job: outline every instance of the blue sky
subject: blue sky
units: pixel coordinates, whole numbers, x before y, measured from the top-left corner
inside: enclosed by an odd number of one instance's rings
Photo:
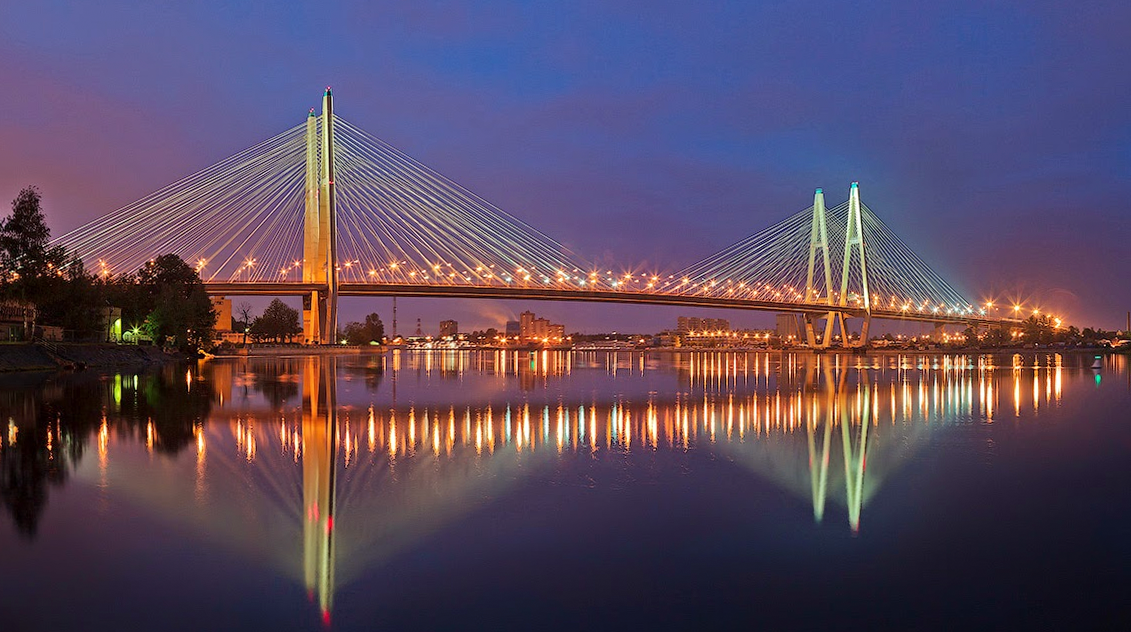
[[[1125,2],[542,2],[414,3],[44,2],[0,6],[0,178],[0,192],[11,198],[27,183],[41,187],[52,229],[59,234],[301,121],[326,85],[334,85],[338,113],[586,256],[679,269],[810,204],[813,187],[824,187],[833,204],[847,196],[848,182],[859,179],[864,200],[916,251],[970,297],[1028,298],[1082,326],[1122,327],[1131,304],[1131,220],[1123,207],[1131,197],[1131,5]],[[567,324],[568,330],[655,329],[670,325],[679,310],[575,305],[404,300],[400,306],[402,327],[420,315],[427,328],[450,316],[469,326],[486,326],[528,307]],[[349,302],[346,317],[389,310],[387,301]],[[735,324],[763,324],[767,317],[731,312]]]

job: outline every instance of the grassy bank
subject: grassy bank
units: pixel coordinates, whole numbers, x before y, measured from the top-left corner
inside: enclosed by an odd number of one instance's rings
[[[80,369],[90,367],[135,366],[154,366],[182,359],[180,355],[168,354],[155,347],[105,344],[69,343],[14,343],[0,345],[0,372]]]

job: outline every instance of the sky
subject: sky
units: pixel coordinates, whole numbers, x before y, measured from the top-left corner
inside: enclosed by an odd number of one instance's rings
[[[64,233],[300,122],[332,84],[337,113],[573,249],[582,259],[610,259],[675,271],[811,205],[814,187],[823,187],[831,206],[847,198],[849,182],[859,180],[862,198],[910,247],[971,300],[1022,301],[1082,327],[1125,328],[1131,296],[1131,150],[1131,2],[917,2],[620,2],[238,2],[234,1],[0,2],[0,196],[11,200],[24,185],[38,185],[54,236]],[[462,330],[495,326],[529,308],[576,331],[654,331],[674,325],[676,315],[721,315],[737,326],[766,326],[773,315],[747,312],[543,302],[400,299],[400,333],[411,333],[420,317],[427,334],[444,318],[460,320]],[[346,321],[376,310],[389,324],[389,299],[347,299],[342,308]]]

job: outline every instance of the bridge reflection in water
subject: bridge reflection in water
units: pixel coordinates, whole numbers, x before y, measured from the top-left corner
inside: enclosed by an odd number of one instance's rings
[[[568,460],[593,469],[606,459],[628,459],[660,451],[713,451],[797,496],[819,524],[827,517],[829,503],[842,504],[852,533],[860,530],[862,509],[892,475],[941,429],[954,424],[995,423],[1003,413],[1010,416],[1060,402],[1063,365],[1060,355],[996,365],[991,357],[897,355],[872,357],[742,353],[669,354],[554,352],[455,352],[380,356],[258,359],[205,363],[185,377],[211,390],[214,403],[209,422],[196,427],[196,457],[192,488],[175,482],[176,468],[146,469],[147,477],[171,477],[156,503],[219,540],[302,581],[328,620],[336,584],[347,584],[434,531],[533,476],[555,476]],[[106,441],[99,435],[100,463],[105,470]]]

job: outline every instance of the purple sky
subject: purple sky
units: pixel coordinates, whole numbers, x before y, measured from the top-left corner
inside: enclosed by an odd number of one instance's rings
[[[650,264],[674,271],[811,204],[813,187],[824,187],[831,205],[845,199],[849,181],[860,180],[863,200],[933,267],[971,298],[1024,298],[1081,326],[1123,327],[1131,301],[1131,219],[1123,206],[1131,197],[1131,6],[1126,2],[636,2],[404,3],[260,2],[254,10],[226,2],[56,2],[3,3],[0,13],[0,194],[8,201],[27,183],[40,186],[53,232],[57,235],[302,121],[326,85],[334,85],[337,113],[573,248],[580,256]],[[576,330],[657,330],[689,310],[555,303],[404,300],[399,305],[401,333],[454,316],[464,329],[494,325],[528,307]],[[343,306],[349,320],[376,309],[388,321],[388,300],[355,300]],[[768,323],[769,316],[722,311],[736,326]]]

